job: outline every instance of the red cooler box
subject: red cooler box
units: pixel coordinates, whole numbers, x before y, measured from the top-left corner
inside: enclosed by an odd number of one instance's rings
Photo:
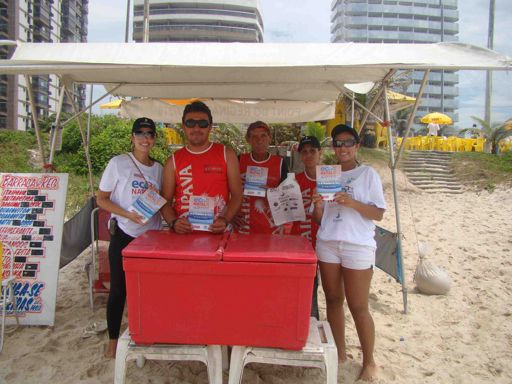
[[[123,263],[126,276],[129,328],[132,339],[139,344],[163,343],[240,345],[301,349],[307,341],[313,282],[316,270],[316,257],[309,241],[299,236],[253,235],[233,234],[229,237],[207,233],[195,233],[188,235],[178,235],[165,231],[149,231],[132,242],[123,252]]]

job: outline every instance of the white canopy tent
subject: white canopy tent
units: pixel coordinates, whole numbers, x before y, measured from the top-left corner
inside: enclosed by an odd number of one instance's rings
[[[407,136],[430,70],[508,70],[512,68],[512,58],[479,47],[455,43],[421,44],[303,44],[131,43],[57,43],[53,44],[17,43],[9,60],[0,60],[0,74],[25,74],[31,95],[29,75],[58,74],[63,84],[60,95],[60,107],[65,93],[72,84],[102,84],[110,94],[121,96],[182,99],[195,98],[230,100],[285,102],[313,102],[334,103],[341,94],[351,94],[350,85],[367,82],[382,83],[381,88],[376,98],[385,95],[387,80],[397,70],[407,69],[424,70],[425,75],[408,123]],[[401,263],[401,234],[395,178],[395,170],[403,145],[395,158],[393,151],[391,128],[388,124],[388,138],[390,145],[390,167],[392,173],[397,224],[399,263]],[[403,273],[399,278],[403,288],[404,308],[407,312],[407,293]],[[390,120],[389,105],[386,101],[386,122]],[[38,133],[36,111],[33,107],[34,124]],[[87,156],[88,152],[85,136],[82,132]],[[90,108],[106,95],[85,108]]]

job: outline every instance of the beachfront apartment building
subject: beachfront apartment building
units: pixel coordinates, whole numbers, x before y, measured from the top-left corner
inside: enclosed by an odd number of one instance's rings
[[[0,39],[27,42],[49,43],[54,42],[87,42],[87,32],[88,0],[0,0]],[[25,77],[17,75],[0,75],[0,129],[27,130],[32,128],[32,114]],[[55,75],[48,76],[32,76],[31,81],[38,118],[44,118],[55,112],[58,104],[60,81]],[[84,86],[76,86],[73,92],[78,108],[84,108],[86,95]],[[0,58],[8,58],[12,53],[12,47],[0,46]],[[63,111],[72,112],[72,106],[69,100],[64,98]]]
[[[414,43],[414,44],[458,41],[458,23],[459,17],[457,0],[416,0],[412,1],[396,0],[333,0],[331,4],[331,42],[383,43]],[[431,71],[421,104],[418,109],[417,118],[431,112],[435,111],[444,113],[451,116],[455,125],[458,120],[458,73],[453,71]],[[416,96],[424,73],[419,71],[411,74],[411,82],[405,93],[409,96]],[[416,122],[415,128],[425,127]]]
[[[259,43],[263,42],[263,23],[260,4],[258,0],[201,0],[197,1],[173,0],[149,0],[148,26],[148,42],[252,42]],[[133,39],[138,42],[143,41],[144,21],[144,0],[134,0]]]

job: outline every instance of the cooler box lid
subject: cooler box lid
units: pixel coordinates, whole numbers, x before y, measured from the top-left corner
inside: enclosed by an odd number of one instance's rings
[[[205,232],[194,232],[190,234],[178,234],[165,230],[160,231],[154,230],[150,230],[133,240],[122,252],[123,256],[127,258],[136,258],[159,259],[211,261],[220,261],[223,253],[218,251],[223,241],[223,236]]]
[[[302,236],[294,235],[282,235],[256,234],[244,235],[236,233],[232,233],[227,243],[222,260],[227,261],[282,263],[289,263],[312,264],[318,262],[314,250],[310,241]]]

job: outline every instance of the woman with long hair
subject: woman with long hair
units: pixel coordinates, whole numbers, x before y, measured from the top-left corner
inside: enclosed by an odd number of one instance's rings
[[[110,279],[110,290],[107,305],[107,319],[109,338],[105,351],[105,357],[110,358],[115,357],[126,298],[125,274],[122,265],[122,250],[135,238],[148,230],[161,228],[161,218],[158,213],[145,222],[143,217],[129,209],[133,202],[149,188],[159,191],[161,186],[162,178],[162,165],[150,157],[150,151],[155,146],[156,128],[154,123],[151,119],[143,117],[134,121],[131,134],[132,151],[115,157],[110,160],[102,176],[97,195],[97,203],[99,207],[111,213],[110,227],[111,239],[109,247]]]

